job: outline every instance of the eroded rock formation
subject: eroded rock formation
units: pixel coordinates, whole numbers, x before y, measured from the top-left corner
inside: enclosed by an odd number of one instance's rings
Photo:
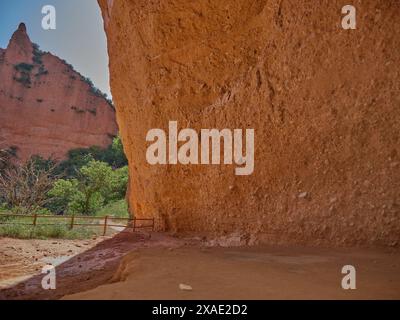
[[[138,217],[156,216],[159,228],[173,231],[225,235],[234,234],[233,240],[340,245],[345,244],[372,244],[397,245],[400,239],[400,160],[399,147],[400,109],[400,4],[396,0],[366,1],[351,1],[357,9],[357,30],[343,30],[341,25],[343,1],[232,0],[224,1],[197,1],[175,0],[162,1],[132,0],[121,1],[99,0],[103,13],[108,40],[112,91],[116,102],[117,116],[130,166],[130,206]],[[235,176],[233,166],[219,165],[184,165],[150,166],[146,160],[146,134],[152,127],[167,130],[168,121],[177,120],[181,128],[242,128],[254,128],[256,133],[255,170],[251,176]]]
[[[68,64],[52,54],[41,52],[36,45],[32,44],[27,34],[25,25],[21,24],[12,37],[6,50],[0,50],[0,148],[17,147],[17,155],[22,162],[33,155],[38,155],[60,159],[64,158],[68,150],[76,148],[87,147],[95,145],[103,147],[109,145],[118,131],[115,119],[115,111],[106,99],[85,79]]]

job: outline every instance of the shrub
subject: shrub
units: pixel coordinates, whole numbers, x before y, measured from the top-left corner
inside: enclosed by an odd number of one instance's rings
[[[40,50],[39,44],[33,43],[33,54],[32,61],[37,64],[39,65],[43,65],[42,58],[42,57],[44,54],[44,52]]]
[[[83,76],[81,74],[81,81],[83,81],[89,85],[89,91],[94,95],[98,97],[104,98],[110,107],[114,110],[115,110],[112,100],[108,98],[108,95],[104,93],[99,89],[96,87],[95,86],[91,79]]]
[[[42,75],[47,75],[48,73],[48,71],[43,67],[45,66],[41,65],[37,74],[35,74],[35,77],[38,77]]]
[[[43,205],[52,212],[58,214],[76,213],[89,215],[94,213],[102,206],[117,200],[124,199],[128,181],[128,173],[127,160],[125,156],[120,137],[116,137],[111,145],[105,149],[95,146],[88,148],[76,149],[68,151],[68,159],[59,163],[52,159],[45,159],[39,156],[33,156],[30,160],[37,171],[51,172],[52,185],[46,196],[46,200]]]
[[[104,195],[107,203],[111,201],[122,199],[125,197],[129,178],[129,171],[128,166],[127,166],[114,170],[112,177],[110,191]]]
[[[107,163],[91,160],[88,164],[83,166],[79,171],[77,178],[66,180],[61,179],[55,182],[53,187],[48,194],[53,200],[53,206],[59,210],[86,215],[92,215],[106,203],[112,200],[117,199],[125,194],[128,179],[127,174],[127,169],[122,169],[114,171]]]
[[[41,59],[41,57],[35,56],[32,58],[32,61],[36,64],[42,65],[41,64],[43,63]]]
[[[21,73],[20,77],[19,78],[15,77],[14,76],[14,80],[29,88],[31,84],[31,79],[29,74],[25,73]]]
[[[28,212],[39,207],[43,207],[48,201],[47,193],[51,189],[55,178],[52,172],[55,167],[47,168],[39,168],[32,159],[24,164],[12,164],[3,170],[0,175],[0,198],[8,205],[13,208],[19,208],[23,211],[27,211]]]
[[[69,205],[70,213],[86,215],[94,215],[99,209],[103,207],[104,203],[104,199],[100,193],[98,192],[91,193],[85,190],[87,192],[76,192],[73,196]]]
[[[49,191],[48,195],[51,199],[48,206],[50,210],[54,213],[59,214],[64,214],[68,212],[69,207],[71,200],[73,196],[76,191],[77,184],[76,180],[68,180],[60,179],[55,182],[52,189]]]
[[[97,88],[96,88],[94,84],[90,78],[84,76],[74,69],[74,67],[65,60],[61,59],[60,59],[63,64],[68,68],[67,71],[71,70],[77,74],[80,78],[80,80],[88,84],[89,88],[89,92],[90,92],[96,96],[104,98],[110,107],[114,110],[115,110],[112,100],[108,98],[107,94],[103,93]],[[71,79],[75,80],[76,79],[75,75],[71,75],[70,78]]]
[[[104,149],[97,146],[93,146],[88,148],[82,148],[70,150],[68,153],[68,159],[60,163],[56,169],[56,173],[60,174],[64,173],[67,178],[71,178],[75,177],[79,171],[83,166],[88,164],[91,160],[95,160],[107,163],[114,169],[121,168],[128,165],[127,159],[124,153],[123,146],[120,137],[115,137],[111,145]]]
[[[118,137],[114,138],[112,144],[108,149],[110,154],[108,159],[110,164],[117,168],[120,168],[128,165],[128,162],[126,156],[124,152],[122,141],[119,135]]]
[[[16,71],[21,72],[25,72],[29,73],[33,70],[34,66],[35,65],[25,63],[21,63],[14,66],[14,67]]]
[[[57,176],[58,175],[54,175],[55,168],[57,164],[57,162],[51,158],[47,159],[44,159],[43,157],[36,155],[35,155],[31,157],[30,162],[31,160],[36,170],[43,170],[48,171],[55,176]]]
[[[62,162],[58,165],[56,169],[56,173],[62,175],[66,178],[72,178],[76,177],[80,170],[83,166],[88,164],[92,160],[94,160],[94,158],[88,149],[73,149],[68,152],[68,159]]]

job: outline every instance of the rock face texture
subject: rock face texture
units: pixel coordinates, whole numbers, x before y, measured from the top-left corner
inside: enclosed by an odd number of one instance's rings
[[[155,1],[140,0],[114,1],[99,0],[108,37],[112,89],[125,148],[130,164],[131,181],[129,198],[132,211],[139,217],[155,216],[160,229],[222,236],[227,241],[299,243],[338,245],[398,245],[400,238],[400,108],[400,2],[393,0],[352,1],[357,10],[357,30],[343,30],[341,24],[344,1],[284,0],[261,0],[193,1],[179,0]],[[179,128],[255,129],[255,172],[249,176],[235,176],[234,166],[224,165],[149,165],[146,160],[146,134],[150,129],[160,128],[168,132],[168,121],[178,121]]]
[[[21,24],[12,37],[6,50],[0,50],[0,148],[16,147],[18,157],[22,162],[34,154],[59,159],[65,158],[67,150],[95,145],[104,147],[110,144],[113,138],[118,132],[115,116],[115,111],[105,98],[85,79],[68,64],[52,54],[41,52],[36,45],[32,44],[27,34],[25,25]]]

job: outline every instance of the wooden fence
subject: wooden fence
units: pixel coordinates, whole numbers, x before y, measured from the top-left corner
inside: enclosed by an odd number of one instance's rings
[[[154,218],[150,219],[122,218],[111,216],[100,217],[84,216],[73,215],[69,216],[57,215],[41,215],[35,214],[31,215],[9,214],[0,214],[0,225],[20,225],[37,227],[40,226],[46,226],[57,225],[54,223],[39,223],[39,219],[42,218],[61,220],[65,220],[65,225],[69,227],[72,230],[74,226],[93,227],[101,227],[105,236],[107,232],[107,228],[112,227],[117,228],[130,229],[134,232],[139,229],[145,229],[154,231]],[[7,221],[7,219],[1,219],[2,217],[7,218],[20,218],[29,219],[31,223],[17,223],[14,221]],[[119,221],[126,222],[122,224],[118,224]]]

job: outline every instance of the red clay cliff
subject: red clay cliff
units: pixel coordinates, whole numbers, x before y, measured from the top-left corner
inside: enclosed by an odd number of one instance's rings
[[[98,91],[66,62],[51,54],[42,52],[30,40],[27,34],[25,25],[21,24],[12,37],[7,48],[0,50],[0,149],[16,147],[18,158],[23,161],[34,155],[59,159],[65,158],[67,151],[71,149],[96,145],[102,147],[108,146],[118,131],[113,107],[102,94]]]

